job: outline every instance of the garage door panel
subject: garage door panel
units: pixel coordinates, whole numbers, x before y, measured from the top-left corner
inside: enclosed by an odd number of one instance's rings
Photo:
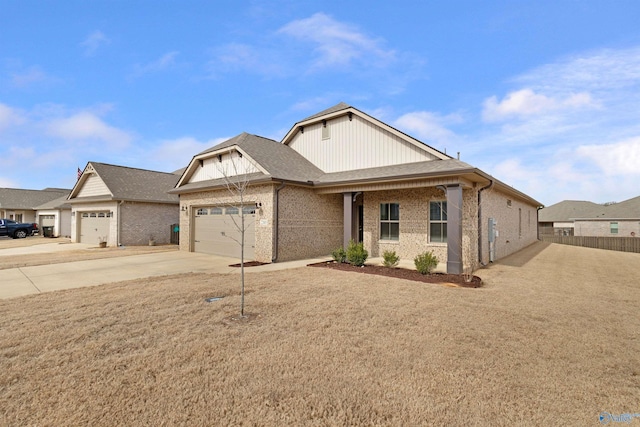
[[[108,238],[111,218],[111,212],[81,212],[80,229],[80,243],[97,244],[100,239],[104,239]]]
[[[194,252],[206,253],[236,258],[240,258],[241,246],[240,248],[241,234],[238,228],[242,220],[240,215],[237,210],[231,209],[232,214],[227,214],[225,208],[217,207],[205,207],[197,210],[194,220],[195,225],[194,238]],[[252,209],[245,214],[245,260],[253,260],[255,257],[255,210]]]

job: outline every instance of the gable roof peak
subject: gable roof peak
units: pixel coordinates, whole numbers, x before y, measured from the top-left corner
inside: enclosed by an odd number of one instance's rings
[[[302,122],[323,116],[329,114],[350,108],[352,108],[352,106],[342,102],[339,103],[333,106],[306,118],[302,120]]]

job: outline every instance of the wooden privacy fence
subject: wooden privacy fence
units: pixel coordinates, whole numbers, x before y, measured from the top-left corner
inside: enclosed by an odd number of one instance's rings
[[[612,237],[590,236],[567,236],[541,235],[540,238],[542,241],[569,245],[619,251],[640,253],[640,237]]]

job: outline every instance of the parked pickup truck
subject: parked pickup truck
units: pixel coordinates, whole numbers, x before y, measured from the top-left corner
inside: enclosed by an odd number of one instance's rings
[[[35,223],[18,223],[12,220],[4,219],[0,219],[0,236],[6,236],[14,238],[24,238],[31,235],[38,233],[38,225]]]

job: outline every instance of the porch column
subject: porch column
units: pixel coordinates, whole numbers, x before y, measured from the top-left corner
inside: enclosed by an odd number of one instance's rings
[[[346,249],[350,241],[354,237],[352,236],[353,224],[353,202],[352,198],[353,196],[351,192],[346,192],[348,193],[343,193],[343,248]]]
[[[447,254],[448,258],[447,265],[447,273],[452,274],[460,274],[463,272],[462,253],[462,212],[463,200],[462,187],[459,185],[447,186]]]

